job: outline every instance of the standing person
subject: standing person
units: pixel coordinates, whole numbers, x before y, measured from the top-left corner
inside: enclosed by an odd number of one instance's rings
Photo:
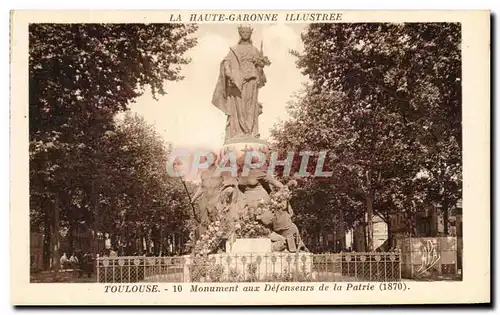
[[[81,266],[82,274],[86,273],[88,268],[88,255],[89,254],[85,253],[82,258],[81,262]]]
[[[63,254],[60,259],[60,268],[63,269],[67,269],[68,261],[68,259],[66,253],[63,253]]]
[[[78,276],[79,278],[82,277],[83,273],[82,261],[83,257],[82,253],[79,249],[76,254],[76,258],[78,262]]]
[[[87,274],[88,278],[90,278],[92,274],[93,268],[93,258],[91,254],[91,253],[87,252],[89,253],[85,253],[82,260],[82,267],[83,273]]]
[[[94,266],[94,258],[92,254],[92,253],[89,252],[88,255],[88,264],[87,262],[88,267],[87,268],[87,272],[88,278],[91,278],[93,272]]]
[[[337,253],[342,252],[342,245],[340,241],[338,240],[336,240],[335,247],[335,252]]]
[[[76,269],[78,266],[78,260],[74,253],[70,256],[69,263],[71,267],[71,269]]]

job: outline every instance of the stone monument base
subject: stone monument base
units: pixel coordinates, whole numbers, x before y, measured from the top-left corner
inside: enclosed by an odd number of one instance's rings
[[[234,254],[242,253],[249,254],[263,254],[272,252],[272,246],[270,238],[241,238],[234,241],[235,242],[226,241],[226,253],[229,254],[233,253]]]
[[[222,150],[222,154],[225,155],[229,153],[235,153],[238,160],[245,156],[246,152],[253,151],[262,152],[262,153],[266,152],[269,148],[269,144],[264,140],[248,136],[239,136],[241,137],[236,137],[229,140],[223,145]]]
[[[296,253],[284,252],[271,252],[271,240],[263,238],[261,239],[237,239],[232,245],[230,252],[210,255],[195,262],[198,266],[189,268],[193,263],[191,257],[186,256],[187,260],[184,269],[184,279],[190,282],[212,282],[269,281],[292,281],[312,277],[312,254],[305,252]],[[205,268],[206,272],[200,277],[190,273],[195,268]]]

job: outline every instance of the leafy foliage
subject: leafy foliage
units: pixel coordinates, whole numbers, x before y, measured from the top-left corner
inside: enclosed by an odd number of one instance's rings
[[[461,194],[461,92],[460,25],[448,23],[408,23],[404,24],[374,23],[344,24],[311,24],[302,36],[305,48],[303,53],[293,52],[298,58],[297,64],[304,74],[309,76],[311,82],[290,104],[291,119],[275,128],[274,135],[276,148],[314,151],[327,150],[331,153],[326,164],[334,175],[328,182],[309,179],[303,181],[300,199],[298,217],[312,225],[320,217],[335,220],[340,209],[345,223],[351,227],[367,213],[369,220],[373,214],[380,214],[387,222],[391,213],[416,211],[418,207],[427,206],[431,203],[442,205],[446,211],[455,205]],[[372,243],[369,237],[367,246],[372,250]]]
[[[128,109],[129,105],[149,87],[154,95],[166,93],[166,81],[181,81],[180,68],[190,60],[184,56],[185,52],[196,44],[196,39],[190,36],[196,29],[194,25],[171,24],[31,24],[29,31],[29,75],[30,193],[32,229],[37,230],[41,226],[46,235],[51,235],[63,225],[72,229],[78,226],[89,232],[102,231],[126,233],[123,220],[135,220],[128,223],[140,226],[145,230],[156,228],[161,220],[184,219],[174,211],[181,211],[182,197],[175,188],[172,194],[165,194],[173,184],[162,177],[161,166],[166,149],[150,127],[137,118],[127,117],[122,125],[116,125],[114,119],[117,114]],[[146,223],[144,212],[152,212],[152,222]],[[161,214],[160,209],[173,209],[171,215]],[[170,226],[179,223],[173,220]]]

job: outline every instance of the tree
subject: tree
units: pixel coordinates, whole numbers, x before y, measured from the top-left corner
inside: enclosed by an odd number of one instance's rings
[[[108,133],[107,144],[108,150],[107,159],[103,161],[107,166],[108,180],[103,196],[108,198],[101,200],[107,205],[107,209],[116,209],[108,213],[94,216],[98,218],[105,218],[100,229],[106,231],[115,236],[114,248],[118,248],[118,244],[138,243],[142,244],[143,240],[152,241],[158,250],[163,241],[162,235],[169,233],[185,234],[186,221],[190,218],[189,200],[180,181],[176,178],[169,177],[165,170],[163,162],[170,152],[169,146],[161,139],[152,126],[146,123],[142,117],[127,115],[118,123],[116,133]],[[134,245],[138,252],[142,252],[142,246]]]
[[[49,243],[51,234],[57,236],[61,225],[70,225],[77,220],[95,223],[95,219],[101,211],[102,198],[108,199],[102,192],[107,190],[107,179],[105,174],[105,135],[115,129],[113,119],[116,113],[127,109],[129,104],[144,92],[146,86],[150,87],[154,95],[166,93],[165,82],[183,79],[179,72],[182,66],[190,61],[184,57],[185,52],[196,44],[196,40],[190,36],[196,29],[194,25],[174,24],[31,24],[29,31],[29,59],[30,105],[29,109],[30,157],[30,196],[33,227],[43,226],[44,233]],[[54,264],[58,263],[58,253],[56,249],[53,253]]]
[[[329,166],[334,171],[334,175],[347,180],[348,184],[341,186],[351,199],[364,204],[367,221],[367,244],[369,250],[373,250],[372,229],[371,219],[374,213],[379,213],[387,220],[391,212],[408,211],[412,209],[409,205],[421,202],[423,191],[430,192],[436,184],[436,179],[422,180],[422,174],[427,170],[439,168],[439,158],[446,160],[444,167],[455,166],[444,176],[459,185],[446,185],[456,197],[460,192],[457,188],[461,184],[459,158],[436,154],[451,139],[455,139],[456,148],[461,148],[460,135],[460,28],[458,24],[446,23],[364,23],[344,24],[311,24],[302,36],[304,53],[293,52],[298,58],[297,64],[304,74],[309,76],[311,82],[292,111],[292,120],[276,130],[274,134],[281,147],[293,145],[301,149],[306,146],[316,150],[328,150],[332,153]],[[436,201],[444,203],[442,188]]]
[[[344,230],[351,229],[361,218],[363,214],[363,204],[359,201],[358,190],[354,178],[344,166],[333,162],[333,155],[327,156],[324,167],[334,175],[327,178],[314,178],[320,150],[334,153],[335,137],[332,133],[338,132],[337,127],[334,123],[335,108],[341,101],[341,95],[334,93],[314,93],[311,86],[305,86],[303,91],[298,92],[289,103],[288,108],[291,119],[275,127],[271,132],[273,139],[273,149],[282,152],[295,152],[295,157],[291,177],[299,170],[301,161],[299,154],[309,151],[311,155],[306,170],[311,176],[298,178],[298,186],[294,191],[291,202],[296,214],[295,220],[303,233],[319,240],[319,232],[336,230],[343,224]]]

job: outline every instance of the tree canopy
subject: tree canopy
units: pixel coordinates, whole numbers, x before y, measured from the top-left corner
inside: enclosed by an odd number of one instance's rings
[[[292,52],[297,58],[297,67],[310,78],[310,82],[289,107],[291,119],[276,127],[273,133],[277,148],[316,151],[329,150],[328,168],[334,172],[329,187],[328,202],[321,205],[335,214],[339,207],[352,213],[350,224],[363,221],[362,217],[367,214],[367,230],[373,214],[378,214],[389,223],[389,214],[396,212],[411,212],[424,203],[439,204],[445,213],[455,205],[461,194],[461,78],[460,25],[449,23],[371,23],[311,24],[302,35],[304,52]],[[367,246],[369,250],[374,250],[368,229]],[[319,185],[314,178],[307,181]]]
[[[29,30],[29,72],[30,196],[32,229],[42,226],[46,239],[45,249],[50,248],[50,235],[56,235],[61,226],[73,227],[84,222],[85,229],[94,232],[109,232],[112,228],[121,230],[125,221],[150,229],[164,223],[171,227],[177,226],[179,220],[183,220],[183,202],[175,184],[166,180],[160,169],[168,148],[147,124],[140,119],[127,116],[120,125],[115,122],[115,115],[126,110],[148,87],[155,95],[167,93],[169,81],[181,81],[180,68],[191,60],[184,54],[197,43],[193,35],[197,26],[182,24],[31,24]],[[151,221],[147,221],[143,211],[151,215]]]

